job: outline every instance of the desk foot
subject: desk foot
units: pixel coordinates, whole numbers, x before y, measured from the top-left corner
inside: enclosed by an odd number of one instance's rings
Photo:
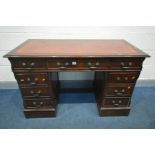
[[[37,110],[25,109],[24,112],[26,118],[33,118],[48,117],[56,117],[56,109],[44,109],[38,110],[40,109]]]
[[[130,107],[126,107],[128,108],[99,108],[99,112],[100,116],[128,116],[130,111]]]

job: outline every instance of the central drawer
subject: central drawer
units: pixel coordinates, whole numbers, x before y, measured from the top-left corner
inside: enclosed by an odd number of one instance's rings
[[[76,69],[81,70],[99,70],[104,69],[102,70],[106,69],[105,70],[109,68],[110,67],[108,59],[86,59],[82,58],[80,59],[74,58],[76,59],[72,58],[59,58],[57,59],[52,59],[48,61],[48,68],[50,69],[63,70],[67,69],[68,70],[72,70]]]
[[[23,96],[26,97],[47,97],[51,96],[50,89],[47,85],[47,87],[43,86],[38,86],[36,87],[22,87],[21,90]]]
[[[141,69],[142,65],[142,59],[138,59],[134,58],[135,59],[127,58],[94,58],[90,57],[90,59],[88,58],[59,58],[49,59],[48,62],[48,68],[51,69],[62,70],[68,69],[73,69],[86,70],[84,69],[93,70],[137,70]]]

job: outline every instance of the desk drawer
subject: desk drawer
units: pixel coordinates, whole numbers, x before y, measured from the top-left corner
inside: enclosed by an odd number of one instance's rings
[[[109,72],[108,75],[107,79],[109,83],[110,81],[111,83],[115,82],[113,83],[118,82],[116,83],[120,82],[118,83],[122,82],[129,83],[131,82],[132,83],[136,81],[139,76],[140,72],[133,72],[135,71],[129,72],[119,72],[115,71],[117,72]]]
[[[58,59],[54,59],[48,60],[48,68],[59,70],[72,69],[78,69],[99,70],[134,70],[141,69],[143,60],[139,59],[119,58],[56,58]]]
[[[55,99],[47,98],[43,98],[39,99],[24,99],[24,104],[25,108],[51,108],[55,106],[56,104],[56,100]]]
[[[17,58],[12,60],[11,61],[13,70],[14,69],[46,69],[47,67],[47,63],[45,59],[33,58]]]
[[[130,98],[104,98],[102,103],[102,107],[108,108],[121,107],[126,107],[130,105]]]
[[[22,86],[21,91],[24,97],[49,97],[50,95],[50,91],[49,87],[38,86],[36,87],[23,87]]]
[[[139,70],[143,67],[142,66],[143,59],[139,58],[131,58],[133,59],[129,58],[120,58],[112,59],[113,58],[109,59],[110,67],[111,70]]]
[[[106,58],[103,62],[103,59],[90,59],[92,58],[88,59],[84,58],[78,59],[74,58],[76,59],[70,58],[60,58],[62,59],[57,59],[49,60],[48,63],[48,68],[56,69],[57,70],[70,70],[74,69],[77,70],[75,69],[84,70],[84,69],[91,70],[102,70],[100,69],[105,70],[103,69],[107,70],[109,67],[109,62]]]
[[[121,84],[117,86],[118,85],[114,85],[110,84],[112,85],[105,86],[104,95],[107,96],[119,96],[117,97],[122,96],[131,96],[134,86],[133,84]]]
[[[46,73],[31,73],[33,74],[27,73],[18,73],[20,74],[15,74],[15,76],[18,82],[21,86],[24,85],[32,85],[30,86],[39,85],[44,85],[48,84],[48,74]]]

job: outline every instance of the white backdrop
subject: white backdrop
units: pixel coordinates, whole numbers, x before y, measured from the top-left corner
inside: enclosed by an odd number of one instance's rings
[[[17,46],[21,43],[28,39],[36,39],[34,38],[43,39],[41,38],[47,39],[45,38],[52,39],[85,39],[124,39],[126,40],[135,46],[146,52],[151,55],[151,58],[146,59],[144,63],[143,70],[141,74],[139,79],[155,79],[155,72],[154,68],[155,64],[155,27],[120,27],[23,27],[12,26],[8,27],[0,27],[0,81],[15,81],[13,74],[11,71],[11,69],[9,61],[5,58],[2,56]],[[68,73],[70,74],[65,73],[61,73],[60,75],[60,79],[63,80],[73,80],[92,79],[93,75],[93,73]]]

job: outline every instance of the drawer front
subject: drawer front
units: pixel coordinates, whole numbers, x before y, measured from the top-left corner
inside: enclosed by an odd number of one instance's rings
[[[125,58],[127,59],[123,58],[124,59],[120,58],[122,59],[111,59],[110,64],[111,65],[110,69],[115,70],[119,69],[122,70],[132,70],[130,69],[134,70],[138,70],[142,68],[142,65],[143,59],[133,59]]]
[[[48,84],[48,74],[46,73],[31,73],[33,74],[25,73],[21,73],[19,74],[15,74],[15,76],[18,82],[21,86],[24,85],[32,85],[30,86],[39,85],[43,85]]]
[[[122,85],[118,86],[106,86],[104,91],[104,95],[107,96],[119,96],[117,97],[122,96],[131,96],[134,86],[132,84],[128,84],[128,85],[123,86],[125,85],[120,86]]]
[[[22,59],[17,58],[19,59],[14,59],[11,61],[13,69],[46,69],[47,67],[47,63],[45,59],[38,59],[28,58],[30,59],[26,58],[20,58]]]
[[[91,59],[85,58],[65,58],[57,58],[59,59],[54,59],[48,60],[48,68],[59,70],[72,69],[78,69],[99,70],[131,70],[141,69],[143,60],[139,59],[134,59],[124,58],[120,59],[112,58],[89,58]]]
[[[24,100],[24,104],[25,108],[51,108],[55,106],[56,104],[56,100],[52,99],[48,98],[50,99],[43,98],[41,99],[26,99]]]
[[[108,108],[121,107],[126,107],[130,105],[130,98],[104,98],[103,102],[102,103],[102,107]]]
[[[135,72],[131,71],[133,72],[112,72],[108,73],[108,77],[107,78],[108,82],[118,82],[116,83],[121,82],[130,83],[131,82],[132,83],[136,81],[138,79],[140,72]]]
[[[102,70],[100,69],[104,70],[105,68],[105,70],[109,68],[109,62],[106,58],[103,62],[103,59],[77,59],[69,58],[71,59],[65,58],[67,59],[62,58],[61,59],[57,59],[49,60],[48,63],[48,68],[59,70],[63,70],[68,69],[68,70],[77,69],[81,70],[85,69],[92,70]]]
[[[43,87],[40,86],[36,87],[23,87],[22,86],[21,91],[24,97],[49,97],[50,96],[50,92],[49,87]]]

